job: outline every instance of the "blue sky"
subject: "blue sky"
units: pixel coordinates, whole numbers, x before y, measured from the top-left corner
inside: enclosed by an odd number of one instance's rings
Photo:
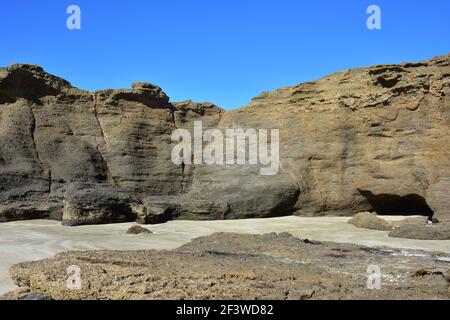
[[[65,78],[77,87],[90,90],[109,88],[129,88],[132,82],[147,81],[159,85],[175,101],[190,99],[197,101],[210,101],[226,109],[236,108],[244,105],[261,92],[316,79],[329,73],[349,68],[374,64],[421,60],[450,52],[450,0],[409,1],[405,0],[351,0],[341,1],[319,0],[312,1],[290,0],[129,0],[125,1],[103,0],[3,0],[0,5],[0,66],[18,62],[39,64],[49,72]],[[370,30],[366,28],[367,8],[371,3],[380,6],[382,14],[382,30]],[[66,25],[66,9],[71,3],[81,7],[81,30],[67,30]]]

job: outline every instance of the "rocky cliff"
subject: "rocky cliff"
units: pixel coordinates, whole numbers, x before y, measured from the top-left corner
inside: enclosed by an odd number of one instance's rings
[[[413,214],[434,215],[441,219],[450,219],[450,138],[450,54],[422,62],[375,66],[349,70],[330,75],[322,79],[262,94],[242,109],[225,111],[211,104],[191,102],[171,103],[161,88],[147,83],[134,83],[131,89],[107,90],[92,92],[81,90],[33,65],[15,65],[0,69],[0,221],[42,218],[57,219],[68,225],[120,222],[136,220],[143,223],[153,223],[173,219],[222,219],[276,216],[294,214],[304,215],[349,214],[372,209],[381,214]],[[179,128],[191,130],[195,120],[202,120],[204,128],[249,128],[280,129],[280,170],[276,176],[261,176],[257,165],[174,165],[171,160],[173,130]]]

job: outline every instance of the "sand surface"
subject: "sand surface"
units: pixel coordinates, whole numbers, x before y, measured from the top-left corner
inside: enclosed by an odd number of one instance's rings
[[[172,249],[178,247],[196,237],[208,235],[215,232],[232,232],[250,234],[262,234],[272,232],[288,232],[297,237],[323,241],[329,241],[341,243],[352,243],[370,246],[387,246],[397,248],[417,249],[450,253],[450,241],[426,240],[413,240],[387,237],[388,232],[357,228],[347,223],[350,217],[297,217],[292,216],[279,218],[217,221],[172,221],[159,225],[144,226],[154,232],[150,235],[127,235],[126,231],[133,223],[114,224],[90,226],[66,227],[55,221],[41,220],[0,223],[0,295],[16,288],[8,275],[9,267],[19,262],[43,259],[63,251],[104,249],[113,250]],[[404,220],[403,216],[387,217],[382,217],[390,222]]]

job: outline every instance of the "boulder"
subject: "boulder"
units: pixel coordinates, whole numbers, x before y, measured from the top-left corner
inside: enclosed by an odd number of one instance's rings
[[[149,230],[143,227],[138,225],[134,225],[129,228],[126,233],[129,234],[152,234],[152,231]]]
[[[73,183],[68,186],[63,204],[64,204],[63,211],[62,224],[70,226],[89,224],[112,223],[135,221],[146,222],[146,211],[144,206],[136,199],[125,192],[108,184],[104,183],[92,184],[94,183]]]
[[[348,223],[360,228],[365,228],[375,230],[386,231],[391,230],[394,228],[392,224],[383,219],[378,217],[376,213],[366,212],[363,212],[356,214],[353,218],[348,221]]]

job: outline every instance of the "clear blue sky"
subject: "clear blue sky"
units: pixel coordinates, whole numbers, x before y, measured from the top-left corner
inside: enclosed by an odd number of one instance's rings
[[[290,0],[123,0],[2,0],[0,6],[0,66],[18,62],[39,64],[49,72],[65,78],[77,87],[90,90],[106,88],[128,88],[134,81],[147,81],[159,85],[175,101],[190,99],[197,101],[209,101],[227,109],[239,107],[249,102],[251,98],[262,92],[319,78],[329,73],[349,68],[374,64],[421,60],[450,52],[450,0],[380,0],[312,1]],[[367,30],[366,25],[366,10],[369,4],[378,4],[382,11],[382,30]],[[70,31],[66,27],[66,7],[72,3],[81,7],[82,29]]]

